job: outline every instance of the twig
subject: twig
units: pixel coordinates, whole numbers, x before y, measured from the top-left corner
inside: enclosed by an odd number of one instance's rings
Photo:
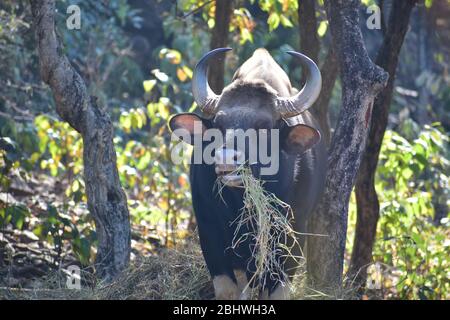
[[[184,19],[190,16],[191,15],[196,13],[202,9],[206,6],[210,4],[216,0],[211,0],[204,3],[191,11],[187,13],[181,17],[178,17],[178,19]]]

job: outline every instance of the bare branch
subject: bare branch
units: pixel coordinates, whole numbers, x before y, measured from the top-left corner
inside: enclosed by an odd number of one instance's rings
[[[178,19],[184,19],[190,16],[191,15],[196,13],[200,11],[206,6],[210,4],[216,0],[210,0],[200,5],[194,9],[189,12],[185,14],[181,17]]]

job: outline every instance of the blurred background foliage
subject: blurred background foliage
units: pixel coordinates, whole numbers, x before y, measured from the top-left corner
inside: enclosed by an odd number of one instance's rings
[[[58,28],[70,60],[89,85],[89,89],[109,111],[115,126],[115,141],[120,179],[127,194],[132,222],[132,255],[157,254],[159,249],[182,243],[196,228],[191,207],[187,164],[174,165],[170,158],[170,137],[166,124],[170,116],[178,112],[197,110],[190,91],[192,70],[199,58],[207,51],[214,22],[214,1],[117,0],[87,1],[58,1]],[[378,298],[450,298],[450,223],[448,214],[449,158],[448,146],[450,91],[448,69],[450,36],[448,22],[442,20],[444,1],[424,1],[416,10],[401,54],[388,130],[385,135],[376,182],[381,208],[371,279],[382,284],[373,290]],[[79,134],[56,116],[53,99],[48,88],[41,83],[28,2],[4,0],[0,5],[0,233],[0,248],[11,246],[8,255],[15,252],[10,242],[17,236],[32,250],[48,252],[44,259],[57,266],[72,263],[89,266],[95,254],[96,238],[93,222],[88,213],[84,189],[82,156],[83,148]],[[297,0],[236,1],[230,28],[230,45],[234,50],[227,57],[225,83],[229,82],[234,71],[257,47],[266,47],[289,74],[294,85],[301,81],[301,72],[290,63],[285,51],[299,48]],[[323,43],[320,55],[324,57],[331,42],[322,0],[317,0],[318,35]],[[82,14],[82,30],[69,30],[65,27],[66,9],[69,4],[79,4]],[[365,19],[360,19],[369,52],[374,55],[380,42],[380,31],[364,28]],[[340,103],[340,84],[338,79],[330,105],[330,123],[334,126]],[[355,218],[355,204],[352,196],[348,245],[350,252]],[[6,275],[2,268],[13,258],[0,254],[0,275]],[[426,63],[418,63],[420,50],[426,51]],[[27,259],[19,258],[14,262],[24,265]],[[368,17],[363,5],[360,16]],[[366,7],[375,1],[362,1]]]

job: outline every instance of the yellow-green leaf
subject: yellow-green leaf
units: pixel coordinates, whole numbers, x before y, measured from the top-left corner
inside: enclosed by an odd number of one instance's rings
[[[272,31],[279,27],[280,21],[280,17],[278,13],[274,12],[272,12],[269,16],[267,22],[269,26],[269,31]]]
[[[281,23],[284,27],[293,27],[293,25],[291,21],[285,16],[284,15],[280,15],[280,19]]]
[[[326,20],[322,21],[321,21],[318,28],[317,32],[320,37],[322,37],[326,34],[328,25],[328,21],[324,21]]]
[[[145,92],[150,92],[154,87],[156,83],[156,80],[147,80],[143,82],[143,85]]]

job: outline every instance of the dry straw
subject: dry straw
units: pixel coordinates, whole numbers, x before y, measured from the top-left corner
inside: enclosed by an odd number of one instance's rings
[[[299,256],[293,254],[293,247],[300,248],[295,232],[291,225],[293,214],[291,207],[271,193],[264,189],[264,182],[254,177],[251,171],[248,167],[242,165],[232,173],[241,176],[242,182],[242,186],[244,190],[243,207],[240,214],[232,223],[236,226],[231,248],[235,249],[244,242],[250,240],[252,253],[252,256],[255,260],[253,275],[244,291],[252,298],[257,298],[262,289],[265,287],[268,277],[272,280],[281,282],[283,286],[288,278],[283,266],[284,262],[288,259],[292,259],[298,264],[304,260]],[[219,185],[219,194],[221,194],[224,186],[218,179]]]
[[[66,289],[66,275],[57,271],[49,273],[46,277],[39,278],[32,282],[29,288],[9,288],[0,286],[0,299],[73,299],[94,300],[112,299],[151,300],[159,299],[166,300],[179,299],[186,300],[209,299],[214,297],[212,284],[199,247],[198,240],[188,240],[188,244],[177,250],[171,249],[164,250],[157,255],[137,259],[119,277],[109,284],[97,283],[93,288],[83,282],[80,290]],[[82,273],[81,279],[90,278],[94,275]]]

